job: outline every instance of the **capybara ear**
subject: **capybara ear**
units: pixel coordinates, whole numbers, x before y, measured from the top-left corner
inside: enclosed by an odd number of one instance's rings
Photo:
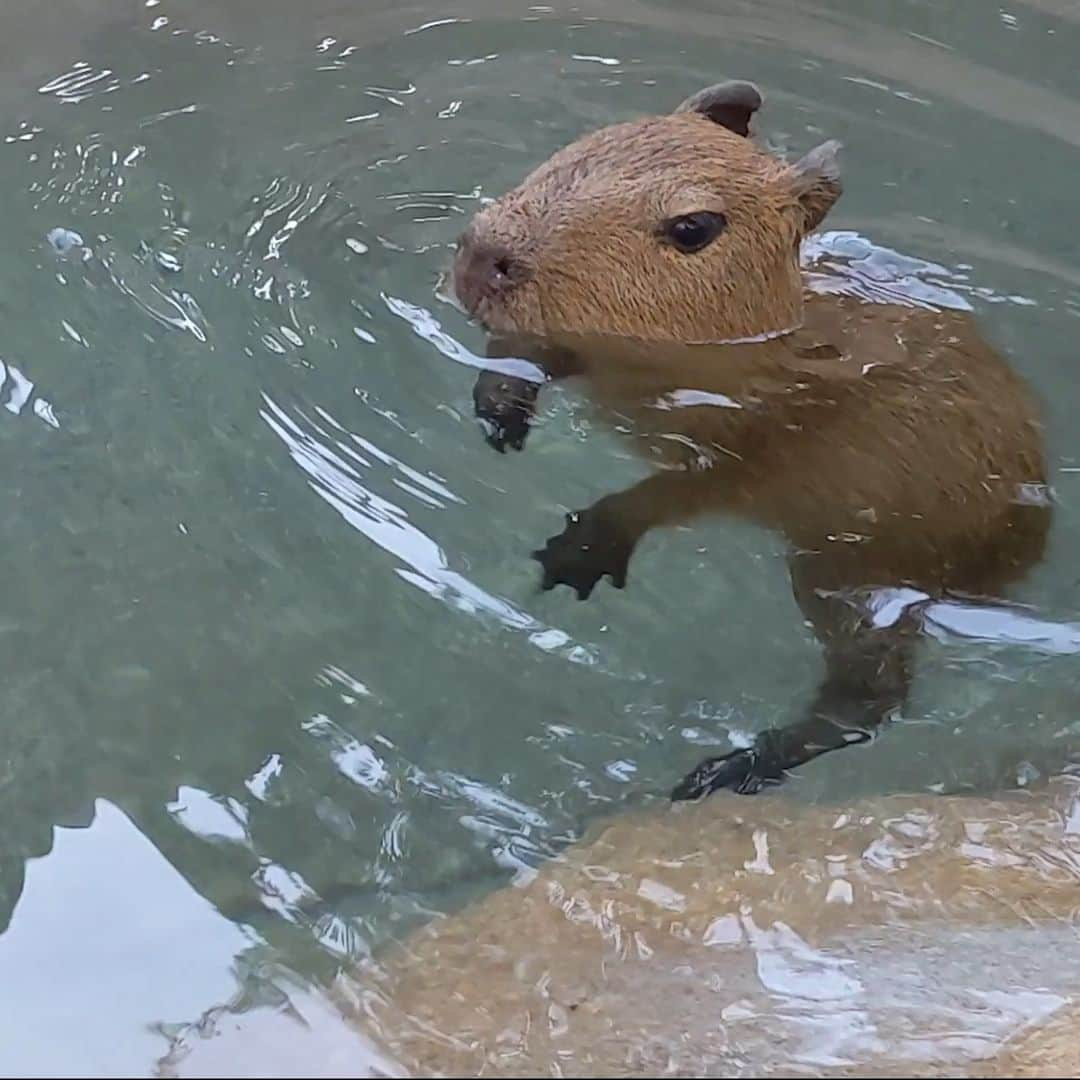
[[[750,82],[733,80],[720,83],[701,90],[685,100],[675,111],[676,113],[695,112],[702,114],[714,122],[741,136],[748,136],[750,117],[762,106],[763,98],[757,87]]]
[[[803,212],[803,233],[808,233],[820,224],[843,191],[838,158],[841,145],[838,140],[830,140],[814,148],[790,167],[793,192]]]

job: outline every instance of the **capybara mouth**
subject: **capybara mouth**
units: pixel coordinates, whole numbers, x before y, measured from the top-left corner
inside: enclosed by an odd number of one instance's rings
[[[452,268],[443,271],[436,283],[435,294],[437,298],[449,304],[468,319],[487,331],[493,330],[487,318],[488,302],[483,298],[469,298],[471,302],[467,302],[460,294],[456,284],[456,277]]]
[[[450,304],[461,313],[488,333],[516,333],[524,330],[517,321],[497,299],[484,295],[467,295],[463,297],[457,285],[456,276],[453,271],[445,270],[436,286],[436,295]]]
[[[445,300],[471,321],[476,323],[486,330],[491,330],[488,319],[490,304],[487,298],[475,292],[461,286],[461,278],[456,264],[443,272],[436,287],[436,295]]]

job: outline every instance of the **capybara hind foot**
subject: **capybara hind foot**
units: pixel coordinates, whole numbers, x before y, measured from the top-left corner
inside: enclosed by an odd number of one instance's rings
[[[671,801],[691,801],[703,798],[718,790],[729,789],[738,794],[753,795],[766,786],[779,784],[784,779],[784,771],[771,756],[752,747],[735,751],[726,755],[706,759],[684,777],[671,793]]]

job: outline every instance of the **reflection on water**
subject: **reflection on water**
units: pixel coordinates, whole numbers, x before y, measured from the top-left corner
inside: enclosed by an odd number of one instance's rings
[[[477,367],[535,381],[537,367],[482,358],[482,338],[439,289],[458,233],[479,206],[583,129],[660,108],[726,74],[756,78],[771,97],[763,137],[792,156],[834,134],[847,144],[848,194],[804,258],[817,286],[877,300],[970,311],[1042,403],[1054,522],[1045,559],[1004,608],[891,597],[931,631],[902,732],[808,765],[744,838],[709,864],[785,888],[810,864],[777,849],[777,835],[820,839],[830,802],[857,809],[886,792],[1037,787],[1075,753],[1076,492],[1074,320],[1080,312],[1080,269],[1069,230],[1080,133],[1074,19],[1025,3],[1010,24],[972,0],[941,11],[883,4],[853,15],[844,4],[605,4],[513,10],[497,3],[310,5],[163,0],[123,10],[107,3],[30,7],[7,19],[0,49],[3,244],[0,253],[0,440],[5,468],[0,785],[0,952],[7,985],[0,1071],[146,1073],[172,1047],[165,1071],[231,1070],[301,1016],[310,1021],[301,1062],[280,1050],[261,1072],[345,1071],[382,1068],[318,996],[352,961],[383,965],[387,943],[490,892],[499,913],[552,881],[548,860],[579,839],[592,819],[657,799],[699,756],[724,753],[778,722],[817,679],[818,652],[784,581],[782,541],[747,524],[706,522],[653,535],[636,555],[632,589],[598,591],[587,605],[542,593],[529,553],[566,511],[638,481],[644,468],[571,386],[544,391],[526,454],[491,454],[471,414]],[[919,959],[901,975],[894,943],[869,920],[825,943],[791,911],[763,909],[714,915],[710,941],[736,937],[786,1006],[769,1031],[798,1031],[815,1054],[859,1057],[890,997],[865,957],[889,955],[898,995],[914,1009],[928,971],[991,996],[1007,984],[1000,971],[970,972],[947,930],[921,926]],[[1027,938],[1017,931],[980,938],[1014,961],[1025,996],[964,1009],[965,1037],[993,1040],[1076,989],[1060,971],[1072,961],[1065,937]],[[1071,840],[1034,830],[1025,866],[1071,878]],[[626,856],[627,895],[663,900],[689,886]],[[751,979],[720,1019],[740,1040],[766,1008]],[[653,834],[701,877],[705,834]],[[969,908],[934,908],[948,884],[929,874],[911,910],[967,919]],[[996,875],[971,886],[1000,914],[1016,898]],[[832,1050],[814,1021],[828,1005],[849,1025]],[[743,1071],[768,1059],[747,1034]],[[677,395],[667,415],[711,407]],[[993,832],[1007,811],[972,811]],[[1066,893],[1049,892],[1048,913],[1063,911]],[[970,849],[1012,850],[972,835]],[[702,822],[732,813],[723,799]]]
[[[58,829],[51,857],[30,864],[23,901],[0,941],[0,959],[9,988],[8,1000],[21,1002],[3,1021],[4,1069],[5,1073],[105,1075],[130,1072],[132,1060],[152,1060],[160,1050],[160,1037],[153,1029],[163,1018],[162,1009],[181,1015],[197,1015],[210,1002],[232,993],[230,970],[256,943],[248,933],[220,916],[175,870],[117,807],[100,799],[82,829]],[[79,1065],[57,1033],[73,1024],[78,1027]],[[117,963],[128,955],[156,956],[155,964]],[[126,1042],[118,1044],[114,1033],[123,1028]],[[161,979],[164,970],[175,972],[174,977]]]

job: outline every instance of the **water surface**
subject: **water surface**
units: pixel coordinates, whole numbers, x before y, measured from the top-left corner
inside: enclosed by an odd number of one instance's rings
[[[563,846],[594,816],[660,793],[708,751],[782,719],[818,677],[819,653],[790,596],[780,539],[728,521],[650,536],[624,593],[602,586],[585,605],[563,592],[540,594],[529,551],[561,527],[561,515],[641,476],[643,467],[570,388],[548,394],[526,454],[494,455],[470,416],[480,334],[436,290],[458,232],[476,207],[584,128],[666,108],[719,77],[753,77],[769,96],[756,127],[779,152],[798,154],[828,136],[844,140],[847,191],[810,254],[883,290],[971,309],[1043,402],[1057,512],[1048,558],[1015,595],[1042,620],[1080,621],[1080,459],[1075,344],[1080,292],[1074,192],[1080,160],[1080,27],[1066,6],[892,3],[699,2],[560,5],[161,2],[66,5],[8,17],[1,49],[0,450],[4,465],[0,817],[0,1071],[147,1072],[172,1029],[237,991],[272,998],[283,968],[317,981],[435,912],[451,910]],[[928,645],[908,721],[871,746],[814,762],[791,788],[809,802],[894,790],[989,790],[1060,772],[1080,741],[1071,706],[1080,688],[1073,648],[974,641],[950,632]]]

